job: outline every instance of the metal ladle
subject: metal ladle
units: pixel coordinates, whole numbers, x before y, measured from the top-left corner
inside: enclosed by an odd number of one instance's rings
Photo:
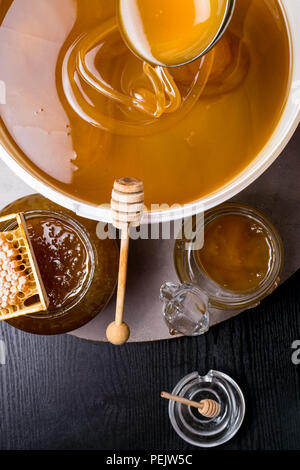
[[[174,67],[185,65],[199,58],[204,55],[212,49],[221,38],[225,32],[229,24],[233,14],[236,0],[227,0],[226,8],[222,23],[217,33],[209,45],[203,50],[198,53],[193,57],[185,62],[173,64],[163,64],[158,61],[156,62],[154,58],[150,62],[148,58],[144,57],[137,52],[133,46],[133,45],[128,39],[125,34],[122,34],[124,40],[129,49],[136,55],[143,60],[150,63],[155,66]],[[120,25],[122,16],[121,11],[121,6],[122,0],[117,0],[117,16],[119,20],[119,24],[121,33],[122,33],[123,26]],[[131,23],[134,24],[134,22]]]

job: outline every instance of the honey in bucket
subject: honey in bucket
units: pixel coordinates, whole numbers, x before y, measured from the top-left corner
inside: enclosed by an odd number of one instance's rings
[[[5,84],[6,96],[5,104],[0,104],[2,144],[28,171],[54,189],[81,201],[85,201],[96,205],[109,202],[114,179],[129,174],[144,181],[146,205],[166,203],[188,203],[216,191],[241,173],[254,159],[270,138],[280,119],[287,95],[290,65],[289,41],[286,22],[278,0],[239,0],[227,31],[215,47],[206,55],[187,65],[170,69],[155,67],[137,58],[125,45],[118,27],[114,2],[103,0],[91,0],[84,2],[77,0],[2,0],[0,7],[0,80]]]

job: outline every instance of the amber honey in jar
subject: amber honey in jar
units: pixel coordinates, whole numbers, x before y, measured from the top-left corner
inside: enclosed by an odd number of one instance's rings
[[[191,282],[202,288],[208,295],[211,305],[226,309],[239,309],[255,306],[278,286],[283,260],[283,248],[281,239],[275,227],[262,213],[248,206],[235,203],[226,203],[206,212],[204,224],[204,243],[201,249],[193,249],[193,240],[177,240],[175,247],[175,263],[178,275],[182,282]],[[198,229],[203,231],[203,225]]]
[[[51,202],[39,195],[33,195],[16,201],[2,211],[1,215],[23,211],[31,241],[45,288],[49,298],[49,304],[48,311],[19,317],[8,321],[11,325],[31,333],[50,334],[63,333],[78,328],[89,321],[103,309],[113,294],[116,284],[118,268],[118,248],[115,240],[101,240],[96,237],[96,222],[80,218],[69,211]],[[7,224],[2,226],[0,230],[10,230],[14,228]]]
[[[196,259],[207,274],[212,279],[218,284],[227,289],[237,291],[246,291],[258,288],[268,273],[270,256],[272,256],[272,248],[268,234],[264,227],[256,221],[247,216],[239,214],[222,215],[211,222],[205,227],[205,240],[203,248],[195,252]]]

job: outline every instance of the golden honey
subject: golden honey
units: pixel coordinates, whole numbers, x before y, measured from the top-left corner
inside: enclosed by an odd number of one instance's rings
[[[185,66],[168,69],[141,61],[126,46],[119,31],[114,2],[105,0],[1,0],[0,5],[0,79],[5,85],[5,104],[0,104],[1,124],[0,135],[3,145],[26,169],[55,189],[80,200],[95,204],[109,203],[113,182],[117,177],[132,176],[144,181],[146,205],[155,204],[187,203],[212,193],[233,179],[249,165],[268,141],[277,125],[284,107],[288,89],[290,62],[288,32],[278,0],[239,0],[227,31],[216,47],[203,57]]]
[[[74,228],[69,222],[57,218],[56,217],[37,217],[27,222],[27,227],[31,242],[37,261],[43,282],[50,302],[48,310],[54,310],[63,308],[75,298],[79,295],[88,276],[89,267],[87,250],[83,242]]]
[[[178,65],[190,61],[207,49],[217,35],[221,27],[226,11],[227,0],[171,0],[119,0],[119,20],[123,34],[132,50],[149,62],[162,65]]]

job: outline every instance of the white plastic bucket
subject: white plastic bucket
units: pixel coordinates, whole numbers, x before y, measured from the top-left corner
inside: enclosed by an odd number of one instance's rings
[[[185,206],[184,211],[185,215],[201,212],[217,205],[233,197],[259,177],[276,159],[290,140],[300,121],[300,0],[279,0],[284,12],[289,29],[291,54],[291,77],[289,95],[282,116],[273,134],[265,146],[260,152],[252,163],[246,167],[244,171],[228,183],[214,192],[192,203]],[[25,169],[0,146],[0,158],[27,184],[47,198],[65,207],[86,218],[107,222],[111,222],[111,212],[109,208],[98,207],[95,205],[82,202],[53,189],[44,182],[38,179]],[[182,217],[182,209],[177,208],[144,213],[143,223],[153,223],[174,220]]]

